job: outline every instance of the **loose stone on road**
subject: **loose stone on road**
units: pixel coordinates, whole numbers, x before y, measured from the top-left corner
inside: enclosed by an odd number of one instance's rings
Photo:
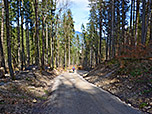
[[[136,109],[135,109],[120,101],[118,98],[103,90],[98,88],[84,80],[79,74],[75,73],[65,73],[65,74],[58,76],[55,80],[55,82],[53,86],[51,95],[50,96],[47,101],[42,104],[36,109],[35,109],[33,113],[36,114],[144,114]]]

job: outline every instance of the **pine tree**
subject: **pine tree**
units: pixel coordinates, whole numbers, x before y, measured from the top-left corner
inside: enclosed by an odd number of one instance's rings
[[[11,41],[9,27],[10,29],[9,24],[9,5],[8,0],[4,0],[5,13],[6,23],[6,31],[7,43],[7,47],[8,61],[8,65],[10,74],[13,80],[14,78],[15,80],[14,73],[12,65],[12,61],[11,57],[12,59],[11,54]]]

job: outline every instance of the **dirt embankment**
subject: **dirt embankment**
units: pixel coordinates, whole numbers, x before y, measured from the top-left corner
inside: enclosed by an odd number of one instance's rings
[[[53,80],[57,75],[55,71],[51,71],[45,72],[47,71],[41,71],[38,70],[34,71],[23,71],[16,75],[16,80],[11,80],[11,78],[9,77],[0,79],[0,113],[3,114],[29,114],[33,113],[31,112],[33,107],[41,102],[45,101],[49,95],[51,86],[52,86]]]
[[[136,61],[124,61],[124,67],[120,69],[120,65],[118,61],[117,60],[114,60],[104,63],[93,70],[89,72],[89,74],[85,76],[83,76],[86,80],[104,89],[117,96],[123,101],[134,107],[138,108],[141,110],[152,114],[152,61],[148,60]]]

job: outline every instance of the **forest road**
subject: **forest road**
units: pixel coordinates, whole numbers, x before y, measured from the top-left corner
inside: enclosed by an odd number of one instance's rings
[[[143,114],[143,112],[138,111],[140,110],[135,109],[120,101],[118,98],[103,90],[98,88],[84,80],[79,74],[75,73],[65,73],[65,74],[58,76],[55,80],[55,82],[52,89],[53,90],[50,96],[47,101],[44,102],[39,108],[34,110],[33,114]]]

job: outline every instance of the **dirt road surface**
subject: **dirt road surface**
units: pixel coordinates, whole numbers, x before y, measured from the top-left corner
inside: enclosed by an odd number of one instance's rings
[[[137,111],[139,110],[133,108],[122,102],[116,97],[105,91],[101,89],[100,89],[84,80],[79,74],[75,73],[65,73],[65,74],[58,76],[55,80],[50,96],[47,101],[42,104],[36,109],[32,112],[35,114],[144,114],[143,112]]]

